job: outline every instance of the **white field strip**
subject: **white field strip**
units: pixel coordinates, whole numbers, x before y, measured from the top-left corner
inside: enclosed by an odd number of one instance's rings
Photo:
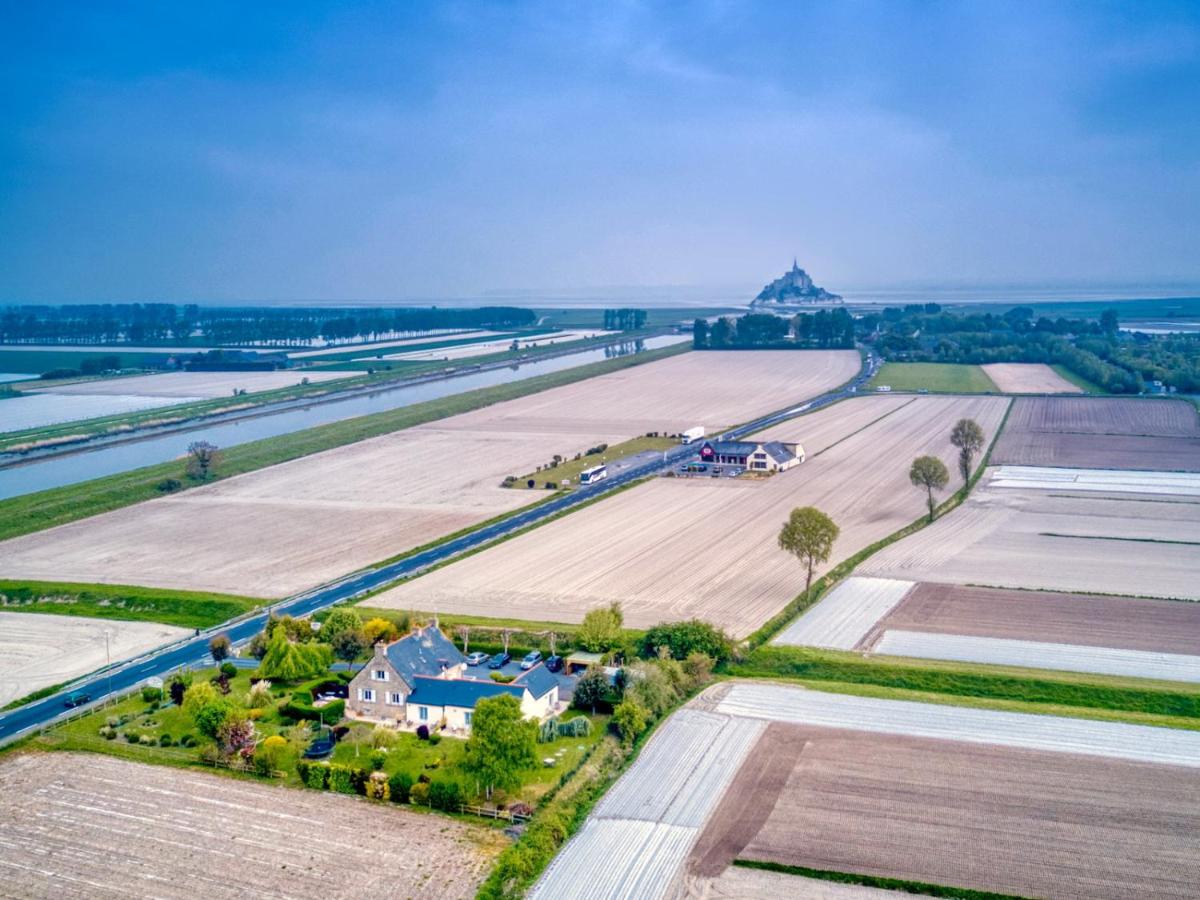
[[[119,395],[29,394],[2,401],[0,405],[0,432],[16,431],[80,420],[84,420],[198,401],[206,399],[198,396],[170,397]]]
[[[733,722],[730,717],[684,708],[668,720],[641,754],[636,764],[595,808],[594,816],[603,819],[634,819],[700,828],[711,810],[764,728],[766,723]]]
[[[534,898],[585,900],[600,898],[607,900],[643,900],[665,895],[670,884],[684,864],[698,833],[699,829],[635,820],[599,819],[590,817],[579,832],[562,848],[528,896]]]
[[[322,349],[287,353],[288,357],[294,359],[318,357],[349,352],[361,353],[366,356],[389,348],[453,340],[463,340],[479,337],[493,336],[501,332],[489,330],[458,331],[450,330],[435,330],[418,337],[354,345],[340,345]]]
[[[388,360],[418,361],[423,360],[452,360],[508,350],[514,339],[506,338],[500,340],[480,342],[452,347],[445,347],[421,351],[417,350],[384,356]],[[609,335],[617,333],[600,330],[576,330],[557,332],[518,340],[518,349],[526,349],[551,344],[560,343],[564,344],[592,337]]]
[[[728,715],[845,729],[1098,756],[1200,768],[1200,732],[1108,722],[832,694],[786,686],[742,683],[732,685],[726,697],[717,704],[717,711]]]
[[[904,580],[856,576],[848,578],[836,586],[830,594],[789,625],[772,643],[779,645],[809,646],[845,650],[852,650],[874,625],[894,608],[914,586],[915,582]]]
[[[1081,469],[1023,466],[998,466],[990,478],[989,486],[994,487],[1097,492],[1200,496],[1200,473],[1188,473],[1094,469]]]
[[[694,709],[683,709],[671,716],[655,734],[634,763],[595,808],[582,830],[563,848],[532,891],[530,897],[565,898],[646,898],[663,896],[684,863],[703,827],[766,725],[766,721],[748,721]]]
[[[899,656],[982,663],[1200,683],[1200,656],[987,637],[952,635],[902,630],[887,630],[876,646],[875,653]]]

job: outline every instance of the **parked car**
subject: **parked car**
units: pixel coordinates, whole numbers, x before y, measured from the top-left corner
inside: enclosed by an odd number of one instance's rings
[[[466,656],[466,662],[468,666],[477,666],[482,664],[489,659],[489,655],[480,651],[475,651]]]
[[[68,708],[74,708],[90,701],[91,699],[90,695],[83,691],[73,691],[64,698],[64,706]]]
[[[520,666],[522,670],[527,670],[531,669],[539,663],[542,659],[542,655],[540,651],[534,650],[526,655],[521,662]]]
[[[552,655],[545,660],[545,667],[552,672],[558,672],[562,670],[564,665],[563,657],[556,655]]]
[[[502,651],[492,656],[488,666],[491,669],[499,669],[510,662],[511,662],[511,654]]]

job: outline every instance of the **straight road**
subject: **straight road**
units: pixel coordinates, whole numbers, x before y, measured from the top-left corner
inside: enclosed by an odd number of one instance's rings
[[[600,482],[560,495],[548,502],[396,562],[350,576],[346,579],[274,604],[250,616],[211,629],[196,636],[72,684],[69,690],[86,692],[94,702],[126,692],[152,677],[166,678],[172,671],[208,660],[208,641],[218,633],[226,634],[235,645],[250,639],[263,629],[271,613],[301,617],[413,575],[429,567],[567,511],[637,481],[659,473],[697,454],[697,447],[680,444],[649,461],[630,467]],[[881,361],[869,352],[858,375],[847,385],[795,407],[768,415],[720,435],[720,439],[734,440],[850,396],[875,373]],[[0,715],[0,746],[63,715],[66,690]]]

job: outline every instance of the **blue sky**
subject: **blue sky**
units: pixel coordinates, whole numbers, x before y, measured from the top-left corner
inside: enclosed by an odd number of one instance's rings
[[[906,2],[508,3],[1,3],[0,25],[0,301],[388,299],[474,296],[492,290],[577,290],[616,285],[752,286],[775,276],[795,256],[830,288],[951,283],[1200,284],[1200,3]]]

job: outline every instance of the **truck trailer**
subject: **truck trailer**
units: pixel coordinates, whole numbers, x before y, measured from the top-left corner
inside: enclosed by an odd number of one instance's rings
[[[683,432],[681,436],[681,443],[686,445],[703,438],[705,435],[705,428],[702,426],[696,426]]]

